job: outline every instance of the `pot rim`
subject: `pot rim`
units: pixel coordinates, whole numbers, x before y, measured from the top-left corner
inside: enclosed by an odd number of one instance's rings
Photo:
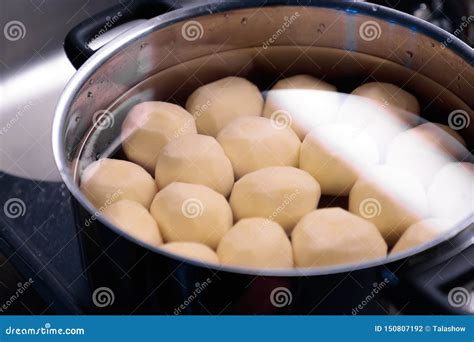
[[[121,34],[102,47],[80,67],[67,84],[63,91],[56,107],[52,130],[52,144],[55,161],[62,179],[77,202],[92,215],[98,211],[82,193],[73,178],[63,147],[64,143],[63,138],[66,116],[76,94],[83,86],[91,74],[98,70],[105,62],[124,47],[157,30],[162,29],[172,24],[197,17],[234,10],[250,8],[274,6],[297,7],[301,6],[297,0],[254,0],[243,3],[237,2],[212,3],[174,10],[146,21]],[[258,276],[294,277],[324,275],[356,271],[389,264],[426,251],[454,237],[464,230],[474,221],[474,214],[461,222],[453,229],[443,234],[434,240],[403,252],[383,258],[363,262],[324,267],[281,269],[262,269],[220,265],[191,260],[150,245],[136,239],[99,215],[96,219],[117,234],[123,236],[130,241],[156,253],[183,263],[206,268],[219,272],[226,272]],[[434,25],[400,11],[378,5],[363,2],[343,1],[316,1],[312,0],[306,2],[305,6],[311,7],[328,8],[346,12],[348,15],[361,14],[395,22],[396,24],[407,27],[441,42],[447,42],[446,47],[460,56],[470,65],[474,64],[472,49],[458,38]]]

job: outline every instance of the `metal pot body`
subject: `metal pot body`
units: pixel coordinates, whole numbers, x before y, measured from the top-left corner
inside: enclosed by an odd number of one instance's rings
[[[98,222],[81,231],[86,264],[91,282],[92,291],[103,288],[103,292],[113,293],[113,305],[100,308],[100,312],[108,313],[159,314],[316,314],[384,314],[389,302],[385,297],[389,292],[389,287],[394,287],[398,281],[395,275],[386,266],[370,267],[358,270],[311,276],[290,276],[250,274],[231,272],[193,264],[152,252],[107,229],[103,224]],[[98,291],[92,298],[91,312],[97,312]],[[373,301],[365,299],[377,288],[380,295]],[[363,304],[362,310],[357,307]]]
[[[79,172],[109,145],[119,133],[124,114],[136,103],[152,99],[171,99],[181,104],[194,88],[202,84],[229,75],[240,75],[248,78],[263,88],[269,84],[272,76],[305,73],[337,80],[349,87],[371,79],[395,83],[418,95],[430,119],[445,123],[453,109],[465,111],[472,120],[474,70],[472,49],[435,27],[396,11],[363,3],[343,2],[309,2],[304,7],[290,1],[250,2],[242,3],[222,3],[173,11],[151,19],[115,39],[100,50],[82,66],[66,88],[57,108],[53,140],[56,159],[64,180],[75,199],[78,231],[81,238],[84,266],[91,285],[91,302],[87,312],[122,313],[209,314],[271,314],[276,313],[299,314],[385,314],[390,312],[394,297],[399,297],[402,307],[408,296],[397,296],[403,288],[406,275],[419,265],[427,265],[427,260],[444,262],[472,244],[472,228],[468,223],[426,247],[373,263],[321,270],[264,272],[211,266],[185,260],[143,245],[94,214],[96,210],[79,191],[77,180]],[[84,149],[94,117],[105,111],[114,112],[113,124]],[[474,139],[473,125],[459,131],[471,147]],[[107,289],[110,299],[104,305],[98,296],[103,289]],[[434,312],[445,304],[442,299],[428,309]]]
[[[114,232],[98,221],[88,227],[80,229],[85,265],[91,286],[91,302],[87,312],[113,314],[170,314],[174,315],[189,314],[270,314],[381,315],[398,313],[401,309],[411,314],[442,313],[446,314],[463,313],[448,303],[444,287],[459,279],[472,280],[471,262],[474,257],[474,249],[472,245],[473,225],[451,238],[425,251],[390,262],[366,267],[353,266],[342,270],[321,271],[316,274],[308,274],[303,271],[289,275],[230,271],[193,263],[151,251]],[[112,293],[102,306],[99,295],[101,293]],[[78,207],[85,218],[88,214]]]

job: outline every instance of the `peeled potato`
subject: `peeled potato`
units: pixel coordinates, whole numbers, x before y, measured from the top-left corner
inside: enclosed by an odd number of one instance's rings
[[[437,123],[432,123],[432,124],[441,129],[446,133],[450,135],[453,138],[459,143],[465,147],[466,147],[466,143],[465,141],[459,133],[448,126],[443,124]],[[424,125],[419,125],[422,126]]]
[[[320,198],[320,187],[317,181],[310,175],[306,172],[293,167],[270,167],[259,170],[247,174],[235,183],[233,190],[230,197],[230,202],[235,220],[239,220],[243,218],[258,217],[266,218],[274,221],[278,223],[289,233],[301,217],[312,210],[316,208]]]
[[[454,163],[449,163],[436,173],[428,189],[428,198],[431,215],[450,219],[459,222],[470,215],[474,214],[474,164],[466,162],[458,162]]]
[[[376,144],[367,134],[360,132],[354,127],[343,125],[329,124],[331,125],[324,125],[314,129],[311,133],[307,135],[302,144],[300,155],[300,168],[306,171],[314,177],[320,185],[322,194],[333,195],[337,196],[342,195],[348,195],[351,188],[360,175],[364,173],[368,167],[379,163],[379,153]]]
[[[371,82],[362,85],[353,90],[351,94],[365,97],[381,103],[385,105],[395,107],[414,114],[420,114],[420,106],[416,97],[399,87],[390,83],[376,82]]]
[[[146,208],[137,202],[124,199],[114,203],[103,210],[102,215],[125,232],[139,240],[156,247],[161,245],[163,243],[161,235],[157,224]]]
[[[212,248],[216,248],[221,238],[232,227],[232,211],[225,197],[219,193],[207,187],[202,185],[174,182],[167,186],[156,194],[151,205],[150,212],[155,219],[159,226],[165,241],[170,242],[182,241],[197,242],[205,244]]]
[[[128,159],[140,165],[150,172],[154,171],[158,154],[163,146],[171,140],[183,135],[197,133],[195,123],[191,114],[178,105],[164,102],[153,101],[151,102],[143,102],[133,107],[128,114],[122,125],[122,133],[121,131],[123,149]]]
[[[304,88],[292,87],[285,88],[281,87],[275,87],[267,93],[263,112],[263,116],[274,121],[276,126],[281,127],[290,127],[298,136],[302,140],[312,129],[321,125],[333,122],[336,118],[340,107],[347,95],[330,90],[334,87],[325,84],[321,81],[323,83],[318,86]]]
[[[355,129],[360,133],[366,134],[372,138],[376,144],[380,154],[381,161],[384,161],[386,150],[393,139],[401,133],[412,127],[419,119],[420,117],[405,113],[401,114],[399,111],[375,101],[360,96],[348,95],[340,107],[335,122],[339,124],[350,126]]]
[[[297,75],[289,77],[282,79],[275,83],[271,90],[285,89],[307,89],[329,91],[337,91],[336,87],[322,80],[316,78],[312,76],[308,75],[300,74],[302,75]]]
[[[447,154],[455,158],[461,159],[466,157],[468,153],[465,147],[466,144],[463,138],[454,130],[448,126],[436,123],[427,122],[412,129],[419,138],[423,139],[423,144],[427,144],[431,147],[435,147],[442,150]]]
[[[217,253],[222,264],[244,267],[249,267],[265,269],[272,268],[289,268],[293,267],[293,260],[291,243],[281,226],[274,222],[263,218],[250,218],[240,220],[226,234],[219,243]]]
[[[243,116],[261,116],[263,105],[263,98],[259,90],[255,85],[243,78],[237,77],[227,77],[205,85],[197,89],[191,94],[186,103],[186,109],[195,117],[198,133],[214,136],[226,125],[235,118]]]
[[[426,187],[428,187],[437,171],[445,165],[458,159],[462,161],[469,153],[465,147],[459,143],[457,139],[451,134],[446,133],[446,129],[442,129],[431,123],[426,123],[421,125],[400,134],[393,140],[388,148],[386,158],[387,164],[403,169],[413,174]]]
[[[201,262],[214,263],[219,263],[218,257],[216,253],[210,248],[206,245],[200,243],[192,242],[172,242],[166,244],[162,246],[162,249],[175,254],[189,259],[196,260]]]
[[[236,177],[239,178],[248,173],[256,170],[271,166],[298,166],[300,141],[294,132],[289,127],[277,127],[272,121],[266,118],[249,116],[235,119],[223,128],[218,134],[216,139],[221,145],[232,164]]]
[[[163,188],[173,182],[182,182],[200,184],[207,186],[226,196],[230,193],[234,182],[234,176],[231,162],[225,154],[223,149],[213,137],[202,135],[195,134],[191,135],[185,135],[171,141],[163,147],[158,157],[155,172],[155,178],[159,188]]]
[[[340,208],[328,208],[313,211],[304,216],[298,223],[291,234],[294,252],[295,266],[302,267],[330,266],[348,263],[355,263],[385,257],[387,253],[387,245],[375,225]]]
[[[384,165],[385,166],[375,166],[365,175],[357,180],[350,192],[349,197],[349,211],[375,224],[382,234],[389,246],[393,245],[410,225],[426,217],[428,209],[426,194],[423,187],[414,176],[404,171]]]
[[[148,208],[157,190],[156,185],[152,177],[141,167],[131,162],[113,159],[101,159],[90,164],[82,173],[80,189],[86,196],[97,208],[110,205],[112,203],[122,199],[129,199],[137,202]]]
[[[421,244],[429,242],[433,240],[437,237],[444,232],[448,231],[454,227],[453,222],[449,220],[443,219],[425,219],[414,224],[409,227],[403,234],[397,242],[389,254],[395,254],[406,250],[411,249]]]

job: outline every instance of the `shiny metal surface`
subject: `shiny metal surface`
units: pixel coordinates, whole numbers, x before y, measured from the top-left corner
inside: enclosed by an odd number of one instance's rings
[[[334,49],[335,55],[327,54],[322,63],[321,71],[311,73],[326,75],[340,71],[369,73],[372,77],[395,83],[424,95],[427,106],[441,107],[441,115],[447,115],[451,106],[462,109],[472,115],[473,100],[471,83],[474,78],[474,70],[469,61],[472,51],[467,45],[438,29],[414,18],[366,4],[358,4],[349,10],[327,7],[304,7],[278,6],[255,9],[244,8],[226,11],[228,4],[219,6],[219,13],[213,13],[217,8],[210,6],[180,10],[150,20],[134,28],[105,46],[78,71],[66,88],[57,107],[53,131],[53,146],[57,163],[64,181],[79,203],[92,214],[95,210],[80,192],[74,177],[74,159],[86,133],[90,129],[94,113],[106,110],[120,96],[150,76],[190,60],[237,49],[250,48],[257,50],[259,56],[279,48],[296,45],[300,50],[297,54],[281,61],[280,70],[284,71],[294,59],[311,53],[306,51],[313,46],[325,49]],[[334,268],[308,271],[305,275],[329,274],[366,268],[402,259],[410,254],[417,253],[446,240],[466,227],[461,225],[458,229],[427,246],[380,261]],[[202,29],[202,37],[195,42],[185,38],[182,33],[183,23],[191,19],[198,22]],[[265,42],[281,28],[283,22],[297,13],[298,19],[271,43],[272,49],[265,49]],[[364,37],[359,29],[367,22],[374,23],[383,39]],[[302,271],[257,272],[261,274],[285,276],[300,276]],[[214,269],[253,275],[254,271],[221,266]],[[472,124],[461,133],[471,143],[474,136]],[[181,261],[181,259],[160,250],[146,247],[160,254]],[[359,71],[349,67],[361,60],[366,60]],[[100,221],[118,234],[118,229],[99,217]],[[450,39],[451,49],[444,45]],[[201,267],[201,263],[187,262]],[[386,21],[393,14],[395,19]],[[315,65],[305,64],[307,69]],[[360,54],[363,58],[356,58]]]
[[[77,302],[87,300],[87,279],[81,275],[83,271],[70,202],[70,195],[63,184],[52,182],[61,180],[54,161],[50,136],[55,106],[64,87],[75,71],[63,50],[63,40],[69,29],[89,16],[118,2],[118,0],[87,1],[73,0],[66,1],[54,0],[31,1],[27,0],[5,0],[0,2],[0,159],[1,206],[10,199],[21,200],[24,205],[25,215],[15,219],[5,216],[3,210],[0,219],[0,249],[4,256],[0,256],[0,297],[3,302],[15,293],[18,283],[23,283],[31,276],[35,282],[35,287],[8,309],[8,314],[23,313],[42,314],[56,312],[77,312]],[[11,37],[7,37],[4,30],[8,23],[20,21],[19,32],[10,31]],[[13,265],[17,272],[13,272]]]
[[[90,1],[70,1],[50,0],[40,1],[18,0],[6,0],[0,2],[1,24],[2,29],[0,55],[0,138],[0,170],[15,176],[42,181],[59,181],[60,177],[54,162],[50,136],[55,106],[64,87],[75,71],[63,50],[64,35],[76,24],[93,14],[117,3],[117,0]],[[11,22],[16,22],[17,33],[11,31],[12,37],[6,36],[3,30]],[[108,32],[109,38],[130,27],[120,27],[119,32]],[[103,39],[108,39],[105,34]]]

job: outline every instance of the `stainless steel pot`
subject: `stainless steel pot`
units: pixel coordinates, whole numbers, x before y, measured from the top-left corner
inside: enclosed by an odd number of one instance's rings
[[[92,29],[87,22],[69,35],[65,45],[69,57],[77,65],[86,60],[66,87],[56,109],[53,133],[53,144],[56,161],[64,181],[75,199],[78,231],[81,238],[84,265],[90,281],[91,291],[107,286],[114,295],[114,303],[104,308],[91,305],[86,311],[116,313],[176,313],[211,314],[231,313],[348,314],[387,313],[394,303],[400,308],[409,303],[410,312],[463,312],[447,302],[447,290],[474,278],[472,265],[474,258],[472,217],[447,234],[428,244],[383,260],[345,266],[305,270],[265,271],[210,265],[186,260],[135,240],[96,214],[96,210],[79,190],[78,177],[83,167],[97,157],[117,148],[113,143],[125,114],[135,103],[152,99],[172,99],[180,104],[198,85],[229,75],[241,75],[264,87],[273,75],[290,75],[303,72],[338,80],[349,85],[373,78],[397,84],[422,98],[425,112],[430,112],[430,119],[446,123],[448,113],[455,109],[464,110],[474,121],[472,91],[474,83],[473,50],[455,37],[436,27],[413,17],[390,9],[365,3],[322,1],[305,1],[305,7],[294,1],[230,1],[170,11],[152,18],[122,34],[88,58],[94,52],[84,47],[107,18],[112,18],[117,9],[99,15]],[[91,125],[97,113],[113,113],[113,125],[96,136],[91,134]],[[169,3],[144,11],[147,2],[141,1],[120,22],[170,9]],[[460,132],[471,148],[474,143],[474,128],[471,124]],[[375,299],[366,301],[375,285],[386,284]],[[365,300],[363,309],[354,311]]]

